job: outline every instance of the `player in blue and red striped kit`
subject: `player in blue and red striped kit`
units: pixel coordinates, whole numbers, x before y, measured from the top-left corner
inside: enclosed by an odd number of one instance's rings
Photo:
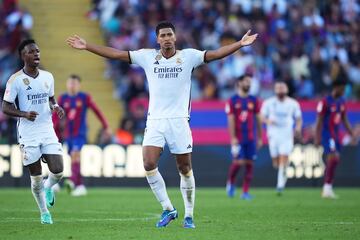
[[[83,184],[80,169],[80,153],[82,146],[86,143],[87,137],[87,125],[86,118],[87,110],[90,108],[101,122],[103,127],[107,133],[110,133],[109,126],[105,118],[89,94],[80,91],[81,84],[80,86],[81,78],[77,75],[73,74],[69,76],[67,83],[67,92],[59,96],[58,103],[65,111],[66,115],[66,119],[64,125],[64,139],[71,157],[71,167],[72,175],[66,182],[66,184],[72,192],[72,196],[77,196],[86,195],[86,189]],[[59,121],[55,121],[55,127],[59,126]]]
[[[345,128],[352,137],[353,143],[356,141],[347,116],[346,111],[345,101],[343,97],[344,91],[346,85],[345,81],[338,80],[333,83],[333,88],[331,94],[318,103],[317,109],[316,134],[315,143],[318,147],[321,143],[324,149],[324,154],[326,162],[326,167],[324,177],[324,184],[322,193],[322,197],[327,198],[337,198],[333,191],[332,185],[334,180],[335,170],[340,160],[340,156],[341,142],[339,133],[341,121],[343,123]]]
[[[256,97],[249,94],[251,82],[251,76],[247,75],[243,75],[238,78],[236,84],[237,94],[230,98],[226,105],[226,109],[225,110],[228,116],[228,127],[231,138],[231,149],[233,160],[229,170],[227,184],[227,193],[229,197],[233,197],[235,194],[235,178],[242,165],[245,166],[245,170],[243,182],[243,192],[241,196],[242,199],[249,200],[252,198],[248,191],[253,174],[253,161],[255,160],[257,147],[262,146],[261,131],[261,122],[259,114],[260,110],[260,105]]]

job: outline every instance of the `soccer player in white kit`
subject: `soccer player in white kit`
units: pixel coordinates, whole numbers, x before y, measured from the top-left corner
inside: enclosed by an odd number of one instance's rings
[[[285,187],[287,179],[286,174],[286,168],[288,164],[288,157],[292,151],[294,143],[294,119],[295,121],[295,136],[298,137],[301,135],[302,123],[302,115],[299,103],[294,99],[287,96],[288,88],[284,82],[276,82],[274,88],[276,96],[270,98],[264,101],[261,110],[261,116],[263,121],[267,126],[267,135],[269,143],[269,148],[273,163],[273,167],[278,168],[277,185],[277,191],[278,195],[281,195]]]
[[[22,42],[19,47],[19,53],[24,63],[24,68],[12,75],[7,83],[3,101],[2,109],[4,113],[10,116],[18,118],[18,140],[23,158],[23,165],[28,167],[30,172],[31,184],[31,189],[40,211],[42,224],[53,224],[52,217],[47,208],[53,206],[55,202],[55,198],[52,186],[59,182],[63,175],[63,170],[62,147],[58,140],[53,127],[52,118],[52,111],[55,111],[60,118],[64,117],[64,112],[62,108],[57,105],[54,94],[54,79],[51,73],[38,68],[40,61],[40,51],[34,40],[29,39]],[[43,181],[41,163],[42,158],[48,165],[50,172],[47,180]]]
[[[166,142],[171,152],[175,157],[180,176],[180,187],[185,207],[185,213],[183,225],[186,228],[195,228],[193,220],[193,214],[195,195],[195,182],[191,162],[191,154],[193,146],[191,131],[189,125],[191,74],[193,69],[204,63],[223,58],[233,53],[242,47],[253,43],[257,37],[257,34],[251,35],[249,30],[240,41],[224,46],[216,50],[202,51],[191,49],[176,50],[175,44],[176,40],[175,27],[170,22],[160,22],[156,28],[157,43],[160,45],[160,49],[142,49],[135,51],[123,51],[116,49],[88,43],[83,39],[76,35],[67,39],[67,43],[74,48],[88,51],[101,56],[136,64],[144,69],[149,85],[150,99],[146,126],[143,143],[143,162],[147,180],[152,190],[163,209],[161,217],[155,226],[160,227],[166,227],[170,222],[178,217],[178,213],[172,204],[168,196],[164,180],[158,170],[158,160]]]

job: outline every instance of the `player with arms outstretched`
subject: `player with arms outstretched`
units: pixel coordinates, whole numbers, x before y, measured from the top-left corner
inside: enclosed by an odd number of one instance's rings
[[[52,186],[59,182],[63,175],[63,170],[62,147],[58,140],[53,127],[52,118],[52,111],[56,113],[61,119],[64,115],[64,111],[56,102],[54,94],[54,79],[51,73],[38,68],[40,61],[40,50],[34,40],[24,40],[19,47],[19,53],[24,63],[24,68],[11,76],[7,83],[2,107],[4,113],[10,116],[18,118],[18,140],[23,158],[23,165],[28,167],[30,173],[31,185],[31,189],[40,211],[42,224],[52,224],[53,222],[51,215],[48,210],[48,207],[52,207],[55,202],[55,197]],[[45,160],[50,171],[47,181],[43,182],[41,162],[40,162],[41,157]]]
[[[339,130],[342,121],[347,131],[352,137],[352,143],[357,143],[346,113],[346,108],[345,101],[343,97],[344,91],[346,85],[345,81],[338,80],[334,82],[331,94],[326,97],[318,103],[317,110],[317,117],[315,130],[316,134],[315,139],[315,145],[319,146],[321,144],[324,150],[324,155],[326,163],[326,167],[324,177],[324,184],[322,193],[322,197],[325,198],[335,199],[337,197],[333,191],[333,182],[336,168],[340,160],[340,156],[341,144]]]
[[[242,165],[245,166],[245,170],[243,182],[243,191],[240,199],[249,200],[253,199],[249,192],[250,183],[253,176],[253,162],[256,158],[256,149],[262,145],[261,132],[260,105],[256,97],[249,94],[251,83],[251,75],[242,75],[237,80],[236,84],[237,94],[231,97],[226,104],[225,110],[228,116],[228,127],[231,139],[231,151],[233,158],[232,164],[230,166],[226,188],[228,197],[233,197],[235,194],[235,178]]]
[[[281,81],[275,83],[274,90],[276,96],[266,99],[263,104],[261,110],[261,116],[263,121],[267,127],[267,135],[269,143],[269,148],[274,168],[278,168],[277,185],[277,192],[280,197],[285,187],[287,179],[286,173],[286,169],[288,165],[288,157],[293,150],[294,142],[294,135],[299,138],[301,134],[302,124],[302,115],[299,103],[294,99],[287,96],[288,92],[288,88],[285,82],[279,82]],[[295,132],[294,129],[294,120],[295,122]]]
[[[70,178],[65,181],[65,184],[68,188],[72,196],[82,196],[87,194],[87,191],[83,183],[80,170],[80,157],[81,149],[87,141],[87,121],[86,123],[87,110],[90,108],[95,114],[100,121],[106,133],[111,134],[108,123],[104,116],[89,94],[81,91],[81,77],[75,74],[71,74],[67,80],[67,92],[59,96],[58,103],[64,110],[66,114],[64,136],[71,159],[71,170],[72,174]],[[60,121],[54,116],[55,128],[59,127]]]
[[[176,39],[175,28],[170,22],[160,22],[156,28],[157,43],[160,45],[160,49],[142,49],[135,51],[122,51],[117,49],[91,44],[76,35],[67,39],[69,45],[77,49],[87,50],[101,56],[119,60],[138,65],[144,69],[148,81],[150,98],[147,121],[143,143],[143,161],[147,180],[153,192],[163,208],[163,212],[156,227],[165,227],[173,220],[178,217],[178,213],[172,204],[168,196],[164,180],[158,170],[158,160],[165,144],[169,146],[170,152],[175,155],[177,166],[181,177],[180,187],[185,206],[184,228],[195,228],[193,220],[193,213],[195,197],[195,182],[191,162],[191,153],[193,148],[191,131],[189,125],[190,98],[191,76],[193,69],[204,63],[223,58],[233,53],[242,47],[251,44],[255,41],[257,34],[251,35],[249,30],[240,41],[224,46],[216,50],[206,51],[201,51],[189,48],[190,49],[177,50],[175,46]]]

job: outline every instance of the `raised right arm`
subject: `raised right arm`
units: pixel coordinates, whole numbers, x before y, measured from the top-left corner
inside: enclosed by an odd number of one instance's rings
[[[68,37],[66,41],[67,41],[67,44],[73,48],[80,50],[86,50],[95,54],[106,58],[115,59],[130,63],[130,59],[129,52],[127,51],[119,50],[114,48],[103,46],[98,45],[90,43],[87,43],[86,40],[76,35],[70,37]]]

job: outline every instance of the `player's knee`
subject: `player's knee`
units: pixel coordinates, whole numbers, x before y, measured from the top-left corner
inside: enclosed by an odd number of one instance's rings
[[[334,154],[334,155],[329,157],[328,160],[329,161],[331,161],[335,163],[339,163],[340,159],[340,157],[339,156]]]
[[[151,171],[157,168],[157,165],[155,161],[145,160],[145,158],[143,164],[145,171]]]
[[[56,174],[62,174],[63,170],[63,165],[61,164],[54,166],[50,169],[51,173]]]
[[[183,165],[179,165],[178,168],[179,172],[183,175],[186,175],[192,170],[190,164],[181,164]]]

